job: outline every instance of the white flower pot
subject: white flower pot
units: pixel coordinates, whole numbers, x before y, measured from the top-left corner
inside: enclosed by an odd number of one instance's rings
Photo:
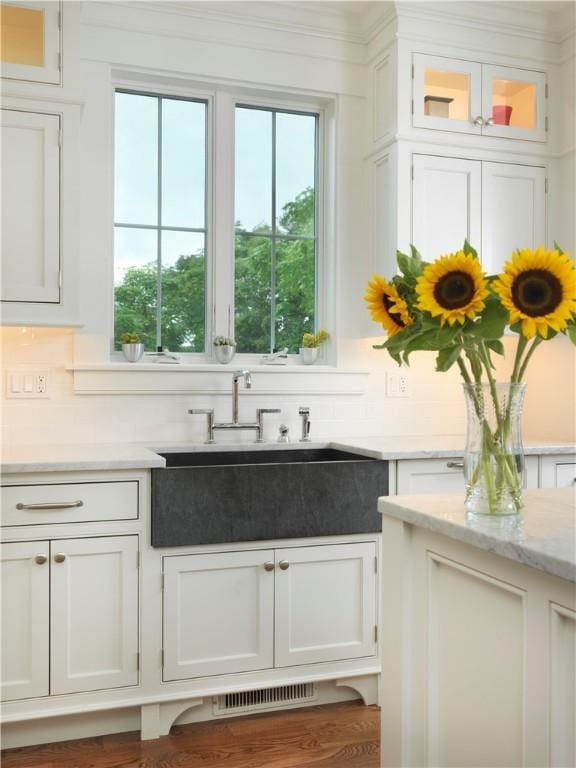
[[[133,343],[129,344],[122,344],[122,351],[127,361],[132,363],[137,362],[141,359],[144,353],[145,345],[142,343]]]
[[[216,360],[220,363],[225,364],[229,363],[234,359],[236,347],[232,345],[215,345],[214,348]]]
[[[300,353],[301,360],[304,365],[311,365],[315,363],[318,357],[319,351],[319,347],[307,347],[299,349]]]

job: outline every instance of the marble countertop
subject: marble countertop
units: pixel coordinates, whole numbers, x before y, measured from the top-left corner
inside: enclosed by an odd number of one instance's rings
[[[378,503],[379,511],[383,514],[496,554],[576,583],[576,488],[527,490],[524,494],[525,505],[519,518],[492,519],[488,517],[479,517],[473,520],[467,519],[461,494],[441,494],[416,496],[382,497]]]
[[[269,443],[217,443],[209,446],[202,443],[109,444],[39,445],[3,447],[1,454],[0,471],[4,474],[39,472],[160,468],[165,466],[165,461],[157,452],[190,451],[274,450],[330,447],[384,460],[439,458],[459,457],[463,455],[463,438],[455,436],[398,436],[364,437],[359,436],[333,441],[302,443],[296,441],[289,444]],[[547,441],[525,441],[526,454],[576,454],[576,444]]]

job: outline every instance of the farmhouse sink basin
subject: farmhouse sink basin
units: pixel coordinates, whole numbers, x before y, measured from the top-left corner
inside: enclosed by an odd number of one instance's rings
[[[166,468],[152,470],[152,547],[165,547],[379,532],[381,523],[377,507],[377,498],[388,493],[388,462],[334,449],[277,449],[273,450],[214,451],[160,454],[167,460]]]

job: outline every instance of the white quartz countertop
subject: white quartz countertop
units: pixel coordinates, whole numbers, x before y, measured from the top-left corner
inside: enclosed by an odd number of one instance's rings
[[[576,488],[527,490],[524,494],[525,505],[519,518],[503,518],[497,519],[479,516],[471,521],[465,514],[463,494],[441,494],[379,498],[379,511],[383,514],[496,554],[559,577],[576,582]]]
[[[332,441],[301,443],[297,441],[288,444],[268,443],[218,443],[208,446],[202,443],[138,444],[88,444],[4,446],[1,452],[0,471],[4,474],[37,472],[139,469],[165,467],[165,460],[156,452],[190,451],[279,450],[285,449],[324,448],[328,447],[357,453],[379,459],[388,460],[458,457],[463,455],[464,438],[455,436],[382,436],[378,437],[353,437]],[[526,454],[576,454],[576,444],[547,441],[526,441],[524,445]]]

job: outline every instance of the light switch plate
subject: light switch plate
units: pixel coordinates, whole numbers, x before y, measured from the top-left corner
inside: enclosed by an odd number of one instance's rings
[[[46,369],[15,368],[7,370],[5,381],[5,397],[11,399],[44,399],[50,397],[50,371]]]

